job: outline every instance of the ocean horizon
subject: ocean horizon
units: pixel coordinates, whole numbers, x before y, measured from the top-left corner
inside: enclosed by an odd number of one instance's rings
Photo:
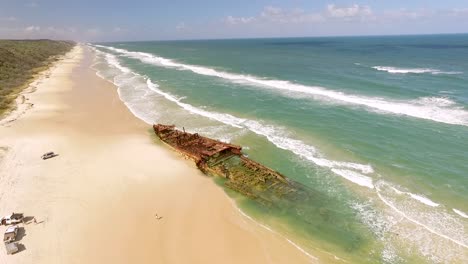
[[[414,37],[437,36],[457,36],[468,35],[468,32],[454,32],[452,33],[438,33],[416,34],[409,33],[407,34],[368,34],[356,35],[352,34],[348,35],[326,35],[318,36],[320,35],[310,36],[292,36],[284,37],[280,36],[272,37],[243,37],[221,38],[197,38],[175,39],[148,39],[128,40],[106,41],[84,42],[84,44],[94,45],[105,44],[112,44],[140,42],[170,42],[203,41],[215,41],[238,40],[257,40],[280,39],[309,39],[332,38],[368,38],[405,37]]]
[[[97,55],[93,66],[99,76],[115,84],[120,98],[134,115],[149,124],[166,123],[224,141],[242,145],[245,154],[309,188],[317,199],[312,205],[299,202],[292,208],[280,203],[270,209],[226,189],[241,211],[263,226],[277,232],[312,256],[321,252],[354,263],[461,263],[468,258],[468,161],[468,61],[468,34],[436,34],[438,35],[361,36],[155,41],[90,43]]]

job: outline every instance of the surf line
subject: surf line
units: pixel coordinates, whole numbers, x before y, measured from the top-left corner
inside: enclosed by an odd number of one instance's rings
[[[339,91],[331,90],[327,88],[318,86],[311,86],[295,83],[285,80],[267,79],[251,75],[232,73],[221,71],[205,66],[193,65],[180,63],[171,59],[160,57],[150,53],[131,51],[109,46],[95,45],[95,47],[103,48],[117,53],[123,56],[139,60],[143,63],[168,68],[172,68],[190,71],[197,74],[225,79],[235,83],[247,83],[259,87],[281,91],[290,91],[310,95],[316,100],[322,100],[320,97],[328,98],[339,103],[358,105],[378,113],[383,112],[402,116],[406,116],[454,125],[459,125],[468,126],[468,112],[462,109],[433,105],[421,105],[413,100],[411,101],[401,101],[394,99],[349,94]]]
[[[361,175],[356,172],[347,170],[343,170],[343,168],[360,171],[365,174],[374,173],[372,166],[357,163],[328,160],[324,158],[319,157],[314,147],[306,144],[299,140],[279,135],[278,132],[282,131],[282,128],[274,128],[270,125],[260,123],[256,121],[237,117],[232,115],[215,112],[211,112],[204,110],[183,102],[179,99],[172,95],[159,89],[159,85],[153,83],[149,77],[143,76],[120,64],[115,55],[104,52],[107,63],[124,73],[130,73],[146,80],[147,87],[151,90],[171,101],[175,103],[183,109],[187,111],[237,128],[246,129],[260,136],[264,136],[272,143],[279,148],[289,151],[312,162],[318,166],[333,169],[339,169],[340,177],[346,172],[350,172],[354,173],[352,178],[358,176],[366,180],[366,186],[372,188],[371,178]],[[265,127],[270,128],[265,131]],[[350,181],[350,176],[346,178]],[[301,149],[297,149],[298,145]]]
[[[468,215],[461,211],[454,208],[452,208],[453,211],[459,215],[464,218],[468,218]]]
[[[409,217],[389,202],[384,199],[381,195],[378,189],[377,188],[377,192],[376,192],[379,198],[388,206],[394,210],[402,216],[411,222],[412,222],[417,225],[421,226],[430,232],[436,235],[451,241],[463,247],[468,249],[468,246],[459,241],[456,240],[446,235],[438,233],[438,232],[423,224]]]
[[[284,129],[280,128],[275,128],[270,125],[247,119],[241,118],[227,114],[207,111],[183,102],[179,99],[172,95],[159,89],[159,85],[153,83],[149,77],[143,76],[120,64],[116,55],[105,52],[99,52],[110,66],[115,68],[124,74],[128,73],[142,78],[146,80],[147,87],[154,92],[163,96],[168,100],[173,102],[187,111],[240,129],[246,129],[260,136],[263,136],[277,147],[291,152],[300,157],[308,160],[320,167],[329,168],[334,173],[356,184],[373,189],[372,178],[361,174],[355,171],[360,171],[365,174],[374,173],[372,166],[357,163],[328,160],[320,156],[313,146],[308,145],[299,140],[277,134]],[[139,118],[150,124],[147,120],[134,111],[120,96],[120,88],[118,90],[119,96],[133,114]],[[113,84],[120,87],[115,81],[115,76]]]

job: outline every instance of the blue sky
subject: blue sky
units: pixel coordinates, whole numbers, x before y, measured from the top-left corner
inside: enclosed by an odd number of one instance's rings
[[[334,1],[292,0],[288,1],[242,0],[231,1],[213,0],[186,1],[182,0],[163,1],[153,0],[115,1],[83,0],[70,1],[58,0],[37,0],[33,1],[11,0],[0,0],[0,38],[43,38],[70,39],[81,41],[155,40],[175,39],[277,37],[356,35],[427,34],[436,33],[468,33],[468,0],[422,1],[417,0],[371,1],[346,1],[340,0]]]

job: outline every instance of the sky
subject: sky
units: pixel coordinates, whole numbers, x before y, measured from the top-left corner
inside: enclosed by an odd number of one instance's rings
[[[60,0],[0,0],[0,38],[26,39],[37,38],[66,39],[85,42],[190,39],[246,38],[271,37],[292,37],[368,35],[428,34],[451,33],[468,33],[468,0],[394,0],[390,1],[366,0],[347,1],[343,0],[330,1],[314,0],[237,0],[233,1],[213,0],[173,0],[169,1],[153,0],[135,0],[131,1],[113,0],[76,0],[72,1]]]

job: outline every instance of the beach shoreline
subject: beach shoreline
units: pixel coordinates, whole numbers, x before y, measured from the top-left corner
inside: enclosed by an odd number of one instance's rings
[[[3,153],[0,159],[0,213],[21,212],[37,219],[38,223],[23,225],[24,234],[20,242],[24,247],[23,251],[8,257],[4,251],[0,251],[0,263],[127,263],[131,262],[148,263],[312,263],[314,259],[304,254],[284,238],[257,225],[242,215],[221,188],[215,185],[212,180],[198,171],[192,163],[180,159],[178,154],[153,141],[154,135],[149,136],[147,124],[133,116],[118,97],[115,87],[110,83],[98,77],[91,67],[94,55],[87,46],[79,45],[30,84],[36,91],[25,90],[20,96],[25,96],[18,107],[19,115],[12,115],[0,123],[0,144]],[[39,158],[46,151],[56,151],[60,156],[44,161]]]

